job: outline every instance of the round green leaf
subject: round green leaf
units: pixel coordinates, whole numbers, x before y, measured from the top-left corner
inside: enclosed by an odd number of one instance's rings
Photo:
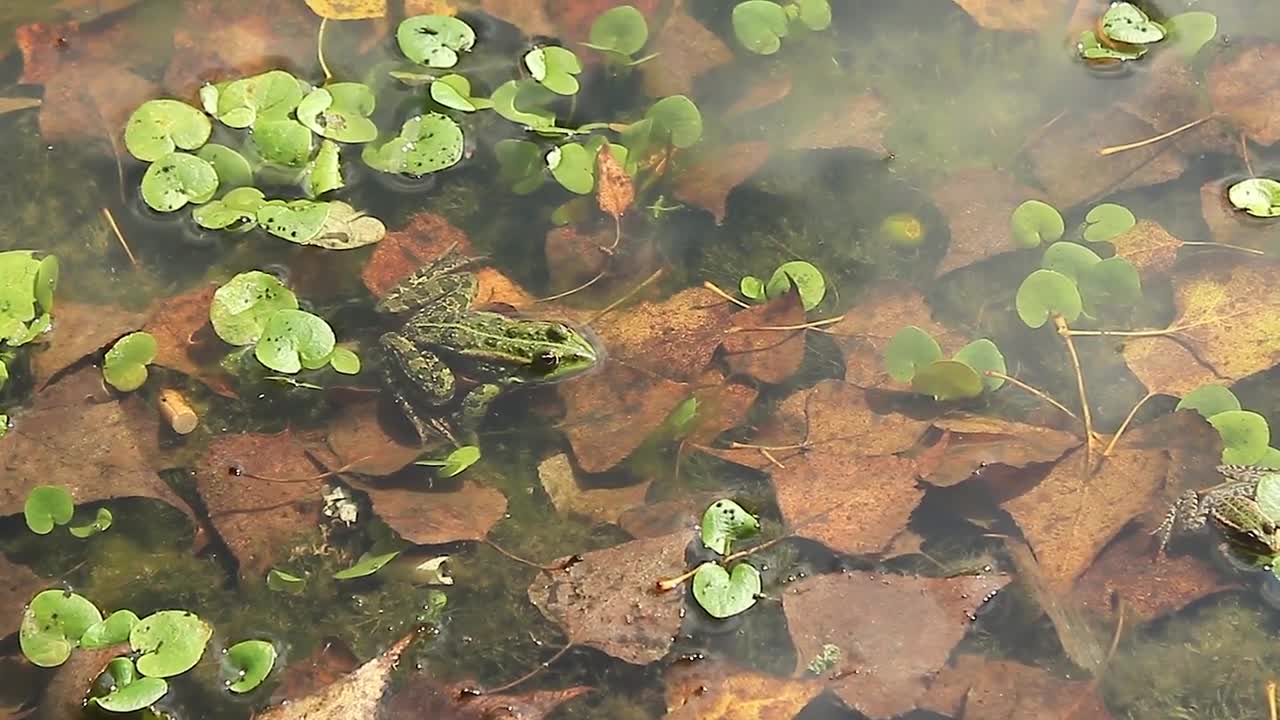
[[[88,600],[77,594],[57,589],[50,589],[38,593],[24,611],[19,632],[19,641],[23,655],[37,667],[55,667],[65,662],[87,629],[102,620],[101,612]]]
[[[1270,469],[1280,470],[1280,449],[1269,446],[1267,450],[1259,460],[1255,461],[1254,466]]]
[[[766,294],[770,299],[779,297],[794,287],[799,294],[804,309],[808,311],[818,306],[825,296],[825,280],[821,272],[809,262],[796,260],[787,262],[777,268],[766,285]]]
[[[594,187],[594,175],[595,157],[580,143],[567,143],[550,150],[546,156],[546,164],[553,177],[561,186],[570,191],[582,195],[590,194]]]
[[[1229,200],[1233,206],[1254,216],[1267,218],[1280,216],[1280,183],[1270,178],[1250,178],[1234,184],[1229,188],[1228,195]]]
[[[598,16],[590,28],[588,47],[615,52],[624,56],[630,56],[642,49],[648,40],[647,22],[640,11],[629,5],[623,5],[609,10]]]
[[[1153,21],[1139,8],[1129,2],[1113,2],[1102,17],[1102,31],[1110,39],[1124,43],[1138,45],[1154,43],[1165,38],[1165,30],[1160,24]]]
[[[141,194],[147,205],[158,212],[171,212],[180,209],[189,203],[202,204],[212,199],[219,186],[218,176],[213,166],[208,162],[193,155],[175,152],[160,158],[148,168],[141,181]]]
[[[1176,15],[1167,19],[1163,24],[1168,34],[1171,46],[1185,58],[1189,59],[1195,56],[1201,48],[1217,35],[1218,23],[1216,16],[1209,12],[1193,11]]]
[[[1241,410],[1228,410],[1215,414],[1207,420],[1218,431],[1223,441],[1222,462],[1226,464],[1252,465],[1267,453],[1270,440],[1269,429],[1266,419],[1260,415],[1251,411]]]
[[[405,56],[417,63],[435,68],[450,68],[457,64],[459,52],[469,51],[474,45],[476,38],[474,31],[468,24],[454,17],[439,15],[420,15],[405,19],[399,26],[397,32],[397,41],[400,49]]]
[[[575,76],[582,72],[582,66],[574,53],[566,48],[555,46],[545,46],[532,49],[524,57],[524,63],[533,78],[549,90],[559,95],[570,96],[578,93],[579,83]]]
[[[306,581],[305,579],[274,568],[267,573],[266,583],[268,588],[274,591],[295,594],[301,593],[305,589]]]
[[[1255,498],[1260,509],[1267,518],[1274,522],[1280,522],[1280,472],[1263,475],[1259,480],[1255,492]]]
[[[299,308],[296,296],[274,276],[256,270],[238,274],[230,281],[215,291],[210,308],[210,319],[216,334],[226,343],[237,346],[253,345],[261,336],[268,320],[276,311]]]
[[[1242,406],[1232,391],[1223,385],[1213,384],[1206,384],[1197,388],[1181,398],[1174,410],[1194,410],[1203,416],[1206,420],[1219,413],[1232,410],[1240,410]]]
[[[206,110],[231,128],[246,128],[256,125],[260,119],[284,120],[298,107],[300,102],[310,89],[309,85],[287,72],[280,70],[273,70],[261,74],[224,83],[215,86],[207,85],[201,90],[201,98]]]
[[[740,281],[739,289],[743,296],[754,301],[764,301],[766,298],[766,287],[764,281],[754,276],[745,276]]]
[[[131,713],[151,706],[167,693],[168,687],[166,680],[158,678],[139,677],[132,661],[128,658],[120,657],[110,660],[104,672],[110,676],[110,692],[103,696],[90,697],[88,702],[110,712],[121,713]]]
[[[1011,232],[1016,245],[1025,248],[1033,248],[1045,243],[1053,243],[1060,239],[1065,231],[1065,224],[1061,215],[1055,207],[1038,200],[1027,200],[1016,208],[1011,217]]]
[[[198,109],[180,101],[168,99],[158,99],[145,102],[130,116],[125,129],[125,142],[127,150],[136,158],[145,162],[154,162],[172,153],[177,149],[193,150],[200,147],[210,138],[212,128],[208,117]]]
[[[212,627],[193,613],[183,610],[165,610],[154,613],[135,624],[129,635],[130,646],[136,652],[141,654],[136,663],[138,671],[144,676],[162,678],[172,677],[185,672],[195,666],[202,656],[212,633]]]
[[[1096,206],[1090,210],[1086,216],[1086,226],[1084,232],[1084,239],[1089,242],[1108,241],[1133,227],[1136,223],[1136,219],[1132,212],[1124,206],[1112,203],[1104,203]]]
[[[337,347],[334,351],[329,361],[330,366],[338,373],[349,375],[354,375],[359,373],[361,368],[361,363],[357,354],[347,348]]]
[[[960,362],[970,367],[979,375],[986,390],[991,391],[997,390],[1004,385],[1005,379],[998,377],[990,377],[984,374],[991,371],[1007,375],[1007,368],[1005,358],[995,343],[988,339],[983,338],[971,342],[962,348],[953,356],[953,360]]]
[[[477,110],[492,107],[492,103],[489,99],[471,97],[472,88],[470,82],[466,77],[456,74],[448,74],[431,82],[429,91],[433,100],[446,107],[466,112],[473,112]]]
[[[74,511],[74,502],[70,493],[64,486],[42,485],[32,489],[24,502],[24,516],[27,526],[31,531],[41,535],[49,534],[55,526],[65,525],[70,521]]]
[[[722,556],[730,554],[731,545],[737,540],[753,537],[760,532],[759,520],[734,501],[726,499],[720,499],[708,506],[701,519],[700,528],[701,540],[706,547]]]
[[[382,222],[342,201],[321,202],[302,199],[288,202],[280,200],[267,201],[258,209],[257,222],[271,234],[287,241],[302,245],[311,245],[333,250],[349,250],[377,242],[385,236],[386,228]]]
[[[310,158],[313,147],[313,135],[311,130],[293,118],[260,117],[254,124],[252,132],[253,146],[265,161],[293,168],[302,167]]]
[[[930,396],[939,401],[948,401],[973,398],[981,395],[984,387],[982,377],[972,367],[958,360],[940,360],[919,368],[912,379],[911,384],[913,392]]]
[[[1101,258],[1089,248],[1070,242],[1061,242],[1054,244],[1047,248],[1041,259],[1041,267],[1061,273],[1075,282],[1079,282],[1080,276],[1089,268],[1101,262]]]
[[[363,554],[355,565],[334,574],[333,578],[341,580],[352,579],[364,577],[374,574],[398,555],[399,551],[377,555]]]
[[[82,539],[87,538],[105,531],[111,527],[113,520],[112,512],[105,508],[97,508],[93,521],[85,525],[73,526],[69,527],[69,532],[75,537]]]
[[[202,147],[196,152],[196,156],[212,165],[218,178],[218,185],[221,190],[251,186],[254,180],[253,170],[248,161],[237,151],[227,146],[215,143],[210,143]]]
[[[737,39],[748,51],[767,56],[775,53],[781,48],[781,38],[786,37],[788,33],[788,16],[782,6],[769,0],[746,0],[735,7],[732,14],[732,25]]]
[[[1091,315],[1096,314],[1095,310],[1104,307],[1115,307],[1124,308],[1132,306],[1141,300],[1142,294],[1140,277],[1138,271],[1127,259],[1120,256],[1114,256],[1091,266],[1080,274],[1078,290]]]
[[[906,326],[899,330],[885,347],[884,356],[887,371],[892,379],[901,383],[910,382],[920,368],[943,358],[942,349],[933,337],[917,326]]]
[[[646,118],[653,120],[655,131],[667,134],[672,145],[678,148],[687,148],[698,142],[703,132],[703,119],[696,105],[687,97],[680,94],[663,98],[654,103],[646,114]]]
[[[448,116],[438,113],[429,113],[411,118],[404,123],[398,136],[381,145],[371,144],[364,148],[362,156],[367,165],[382,172],[421,176],[446,169],[458,163],[463,156],[464,138],[461,127]]]
[[[34,280],[34,297],[39,307],[46,313],[52,312],[54,308],[54,294],[58,284],[60,272],[60,266],[58,258],[53,255],[46,255],[39,260]]]
[[[199,226],[210,230],[231,229],[242,232],[257,226],[256,216],[259,209],[265,202],[265,197],[261,191],[252,187],[241,187],[230,191],[221,198],[200,206],[193,210],[193,218]]]
[[[1021,320],[1031,328],[1038,328],[1045,324],[1051,315],[1062,315],[1067,322],[1075,321],[1082,312],[1082,300],[1075,284],[1070,278],[1056,271],[1041,269],[1030,274],[1020,286],[1015,299],[1016,309]]]
[[[99,649],[125,642],[129,639],[130,632],[139,620],[138,616],[127,608],[112,613],[106,618],[88,627],[80,638],[80,646],[86,649]]]
[[[314,89],[299,104],[296,111],[297,120],[321,137],[345,143],[365,143],[375,140],[379,134],[377,128],[369,118],[375,108],[375,97],[369,86],[359,83],[344,82]]]
[[[509,121],[535,130],[555,126],[555,115],[546,107],[558,97],[533,80],[513,80],[504,83],[494,90],[491,99],[494,111]]]
[[[146,366],[154,360],[158,344],[153,336],[144,332],[134,332],[119,339],[106,354],[102,369],[105,381],[121,392],[130,392],[139,388],[145,383],[148,375]]]
[[[731,573],[716,563],[708,562],[698,567],[693,577],[692,586],[693,595],[698,604],[711,616],[720,619],[731,617],[745,611],[754,605],[761,591],[761,575],[751,564],[743,562],[734,566]]]
[[[313,199],[327,192],[338,189],[344,186],[341,170],[340,150],[337,144],[330,140],[326,139],[322,143],[314,159],[308,165],[303,175],[302,182],[305,191],[309,198]]]
[[[832,12],[828,0],[798,0],[798,18],[805,27],[813,31],[820,31],[829,27],[832,21]]]
[[[305,311],[293,309],[282,309],[272,314],[267,320],[261,336],[255,346],[254,356],[265,366],[278,372],[289,374],[297,373],[302,369],[317,369],[327,364],[335,346],[335,338],[331,327],[321,318]]]
[[[517,194],[523,195],[535,192],[545,181],[546,167],[542,152],[538,145],[529,141],[512,139],[504,139],[495,144],[495,152],[499,165],[500,179]]]
[[[224,657],[223,668],[226,685],[231,692],[238,693],[248,692],[258,687],[272,670],[277,657],[277,653],[272,643],[261,640],[244,640],[228,648]]]
[[[440,476],[446,478],[453,477],[463,472],[477,462],[481,456],[480,447],[467,445],[457,448],[446,457],[439,473]]]
[[[1085,60],[1118,60],[1122,61],[1135,60],[1146,54],[1147,48],[1143,46],[1112,47],[1101,43],[1095,33],[1091,29],[1081,32],[1077,44],[1077,53]]]

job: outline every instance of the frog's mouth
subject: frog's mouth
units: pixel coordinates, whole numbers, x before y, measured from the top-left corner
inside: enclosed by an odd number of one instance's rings
[[[553,378],[545,379],[544,383],[553,384],[582,377],[599,371],[605,363],[607,356],[604,343],[595,331],[588,327],[570,326],[574,333],[574,338],[580,341],[572,344],[575,350],[575,367],[558,374]]]

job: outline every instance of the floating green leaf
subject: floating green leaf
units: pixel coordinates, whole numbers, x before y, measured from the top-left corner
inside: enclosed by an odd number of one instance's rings
[[[761,579],[759,571],[747,562],[739,563],[729,572],[716,563],[706,562],[698,567],[692,581],[693,596],[700,606],[711,616],[720,619],[731,617],[745,611],[754,605],[761,591]]]
[[[1209,12],[1193,11],[1176,15],[1167,19],[1163,24],[1168,34],[1171,46],[1185,58],[1189,59],[1195,56],[1201,48],[1217,35],[1218,23],[1216,16]]]
[[[766,294],[770,299],[783,296],[793,287],[798,291],[804,310],[808,311],[818,306],[825,297],[825,280],[821,272],[813,264],[797,260],[784,263],[776,269],[765,287]]]
[[[338,572],[333,575],[334,579],[344,580],[364,577],[374,574],[397,556],[399,551],[376,555],[363,554],[354,566]]]
[[[1222,462],[1228,464],[1237,464],[1250,465],[1262,458],[1267,452],[1270,440],[1269,427],[1264,417],[1251,411],[1241,410],[1229,410],[1215,414],[1207,420],[1217,430],[1223,441]]]
[[[322,142],[314,160],[308,163],[302,177],[302,183],[305,191],[309,198],[314,199],[327,192],[338,189],[344,186],[341,172],[339,145],[327,139]]]
[[[265,203],[258,210],[256,222],[273,235],[296,244],[316,246],[332,250],[347,250],[362,247],[379,241],[385,236],[386,228],[382,222],[342,201],[323,202],[301,199],[292,201],[273,200]]]
[[[305,589],[306,581],[304,578],[296,576],[278,569],[272,568],[267,574],[266,581],[267,587],[272,590],[278,592],[284,592],[290,594],[296,594],[300,593]]]
[[[227,688],[234,693],[246,693],[258,687],[273,669],[277,656],[273,643],[261,640],[244,640],[228,648],[223,660],[223,671]]]
[[[310,89],[309,85],[282,70],[273,70],[262,74],[215,85],[207,85],[200,91],[205,110],[230,127],[237,128],[247,128],[256,125],[260,118],[282,120],[293,112]]]
[[[1102,32],[1110,39],[1127,44],[1140,45],[1158,42],[1165,37],[1165,30],[1160,24],[1153,21],[1139,8],[1128,2],[1113,2],[1102,17]]]
[[[19,641],[23,655],[33,664],[39,667],[56,667],[66,661],[87,629],[102,620],[101,612],[88,600],[77,594],[57,589],[50,589],[38,593],[24,611],[19,632]]]
[[[934,338],[918,326],[906,326],[899,330],[885,347],[884,356],[887,371],[892,379],[901,383],[910,382],[919,368],[942,359],[943,355],[941,348]]]
[[[429,113],[411,118],[404,123],[398,136],[389,140],[381,145],[371,144],[364,148],[362,158],[372,168],[389,173],[400,173],[417,177],[447,169],[458,163],[463,156],[464,138],[461,127],[448,116],[438,113]]]
[[[1075,282],[1079,282],[1080,276],[1089,268],[1101,262],[1101,258],[1089,248],[1072,242],[1061,242],[1054,244],[1047,248],[1041,259],[1041,267],[1061,273]]]
[[[314,370],[327,365],[335,346],[335,338],[331,327],[321,318],[305,311],[293,309],[283,309],[275,312],[267,320],[261,336],[255,345],[254,356],[265,366],[280,373],[293,374],[304,368]]]
[[[478,98],[471,95],[472,90],[470,82],[466,77],[456,74],[448,74],[433,80],[430,85],[430,95],[434,101],[446,107],[466,112],[473,112],[477,110],[493,107],[492,101],[486,98]]]
[[[1174,410],[1194,410],[1207,420],[1216,414],[1231,410],[1240,410],[1242,406],[1232,391],[1223,385],[1213,384],[1206,384],[1197,388],[1181,398]]]
[[[1255,492],[1255,498],[1262,513],[1273,522],[1280,522],[1280,473],[1269,473],[1259,479]]]
[[[1280,182],[1269,178],[1260,178],[1254,177],[1236,183],[1229,188],[1228,195],[1229,200],[1233,206],[1254,216],[1267,218],[1280,216]]]
[[[1038,200],[1027,200],[1016,208],[1011,217],[1011,232],[1016,245],[1025,248],[1035,248],[1044,243],[1053,243],[1060,239],[1065,231],[1065,224],[1061,215],[1055,207]]]
[[[45,255],[39,259],[36,271],[34,290],[34,296],[39,307],[46,313],[52,312],[54,308],[54,293],[58,285],[60,264],[57,257],[53,255]]]
[[[555,115],[546,107],[558,97],[533,80],[513,80],[500,85],[493,93],[490,99],[495,112],[509,121],[536,130],[549,128],[555,126]]]
[[[764,281],[754,276],[745,276],[740,280],[739,289],[743,296],[751,300],[759,302],[766,300],[766,287]]]
[[[376,139],[378,135],[378,129],[369,118],[375,108],[375,97],[372,90],[362,83],[343,82],[312,90],[298,105],[296,115],[299,122],[320,136],[343,143],[366,143]]]
[[[434,68],[450,68],[457,64],[459,58],[458,53],[471,50],[476,40],[474,30],[466,23],[456,18],[442,15],[419,15],[405,19],[399,26],[396,37],[401,52],[412,61]]]
[[[984,387],[983,380],[975,369],[958,360],[940,360],[919,368],[911,381],[912,390],[917,393],[930,396],[939,401],[950,401],[978,397],[982,392]]]
[[[1136,219],[1132,212],[1124,206],[1112,203],[1103,203],[1092,208],[1086,216],[1086,224],[1084,232],[1084,239],[1089,242],[1108,241],[1133,227],[1136,223]]]
[[[997,390],[1004,385],[1005,381],[1002,377],[991,377],[984,374],[989,371],[1003,375],[1008,373],[1005,358],[995,343],[988,339],[982,338],[971,342],[962,348],[953,356],[953,360],[960,362],[970,367],[979,375],[986,390],[991,391]]]
[[[1066,276],[1056,271],[1041,269],[1033,272],[1021,284],[1015,298],[1015,304],[1020,319],[1031,328],[1038,328],[1045,324],[1051,315],[1061,315],[1067,322],[1073,322],[1079,317],[1083,309],[1081,296],[1074,282]]]
[[[481,455],[480,447],[475,446],[462,446],[451,452],[446,458],[439,474],[445,478],[454,477],[467,469],[480,459]]]
[[[207,161],[186,153],[175,152],[160,158],[148,168],[141,181],[141,194],[147,205],[158,212],[171,212],[180,209],[189,203],[202,204],[212,199],[219,186],[218,176],[213,166]]]
[[[1142,294],[1140,275],[1135,267],[1127,259],[1120,256],[1115,256],[1096,263],[1081,273],[1078,283],[1078,289],[1086,307],[1091,315],[1096,315],[1098,310],[1104,307],[1125,308],[1131,307],[1141,300]]]
[[[595,157],[580,143],[567,143],[550,149],[546,156],[546,164],[553,177],[561,186],[570,191],[582,195],[589,195],[594,188],[594,177]]]
[[[832,12],[828,0],[797,0],[798,16],[799,21],[808,29],[814,31],[820,31],[829,27],[832,21]]]
[[[212,165],[218,178],[218,186],[220,190],[226,191],[235,188],[251,186],[254,180],[253,170],[248,161],[237,151],[227,146],[215,143],[211,143],[203,146],[196,152],[196,156]]]
[[[278,118],[270,117],[261,119],[254,123],[252,132],[253,146],[265,161],[293,168],[303,167],[311,156],[313,145],[313,135],[311,130],[296,120],[288,117]]]
[[[42,535],[50,533],[54,527],[68,524],[74,512],[74,502],[70,493],[65,487],[58,485],[41,485],[32,489],[24,502],[24,516],[27,526],[32,532]]]
[[[699,110],[689,98],[683,95],[676,95],[661,98],[646,112],[646,118],[652,120],[654,131],[662,134],[669,138],[671,144],[677,148],[687,148],[698,142],[703,132],[703,121]]]
[[[536,191],[545,181],[546,167],[542,152],[538,145],[529,141],[512,139],[504,139],[495,144],[495,152],[499,165],[500,178],[517,194],[524,195]]]
[[[97,508],[93,521],[85,525],[73,526],[69,527],[69,532],[75,537],[84,539],[105,531],[111,527],[113,520],[112,512],[105,508]]]
[[[525,54],[523,60],[533,79],[556,94],[570,96],[578,93],[579,85],[576,75],[582,73],[582,67],[576,55],[568,49],[557,46],[536,47]]]
[[[338,373],[349,375],[354,375],[359,373],[361,368],[361,363],[357,354],[347,348],[337,347],[331,355],[329,362],[330,366]]]
[[[210,308],[210,319],[216,334],[226,343],[237,346],[243,346],[255,344],[261,336],[268,320],[276,311],[299,308],[296,296],[275,277],[257,270],[238,274],[230,281],[215,291]]]
[[[117,657],[109,662],[104,672],[110,679],[110,690],[106,695],[90,697],[88,703],[113,713],[132,713],[151,706],[166,694],[168,690],[167,682],[161,678],[141,677],[138,673],[131,658]]]
[[[698,418],[699,400],[697,396],[690,396],[674,408],[668,415],[663,425],[674,439],[681,439],[687,436],[694,427]]]
[[[168,99],[158,99],[145,102],[131,114],[125,129],[125,142],[127,150],[136,158],[145,162],[157,161],[178,149],[192,150],[200,147],[210,138],[212,127],[207,116],[194,107],[180,101]]]
[[[629,57],[643,48],[648,38],[647,22],[640,11],[629,5],[623,5],[609,10],[598,16],[591,26],[589,33],[589,41],[585,46],[598,50],[611,52],[625,57]]]
[[[99,649],[126,642],[134,625],[139,621],[138,616],[130,610],[122,609],[114,612],[104,619],[88,627],[80,638],[80,646],[86,649]]]
[[[702,516],[700,527],[701,540],[706,547],[720,555],[729,555],[733,543],[738,540],[745,539],[758,535],[760,530],[759,520],[734,501],[726,499],[720,499],[709,505]]]
[[[781,38],[786,37],[788,33],[788,18],[783,6],[769,0],[746,0],[735,7],[732,13],[732,25],[737,39],[748,51],[767,56],[775,53],[781,48]]]
[[[163,678],[172,677],[190,670],[201,658],[212,635],[212,627],[193,613],[185,610],[164,610],[152,614],[138,621],[131,630],[129,640],[131,648],[142,655],[136,661],[138,671],[145,676]]]
[[[230,229],[239,232],[247,231],[257,226],[257,211],[266,202],[264,194],[258,189],[251,187],[240,187],[229,192],[221,198],[200,206],[193,210],[193,218],[199,226],[212,230]]]
[[[102,368],[104,378],[108,384],[122,392],[130,392],[144,385],[148,375],[147,366],[154,360],[158,344],[153,336],[144,332],[134,332],[119,339],[106,354]]]
[[[1124,61],[1135,60],[1146,54],[1147,48],[1141,45],[1118,48],[1102,44],[1095,33],[1089,29],[1080,34],[1077,44],[1077,51],[1081,58],[1088,60],[1113,60]]]

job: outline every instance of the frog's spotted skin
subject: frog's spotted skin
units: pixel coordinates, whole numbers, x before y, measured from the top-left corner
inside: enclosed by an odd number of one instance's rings
[[[1277,471],[1271,469],[1239,465],[1220,465],[1217,470],[1225,482],[1200,491],[1188,490],[1173,504],[1160,525],[1153,533],[1160,536],[1158,552],[1163,553],[1174,532],[1194,532],[1203,528],[1210,520],[1232,542],[1264,554],[1280,554],[1280,536],[1275,525],[1261,511],[1256,501],[1256,492],[1260,479]]]
[[[580,332],[560,322],[514,318],[505,314],[471,309],[478,287],[476,276],[467,269],[475,262],[450,250],[390,291],[377,306],[378,311],[406,318],[399,330],[382,335],[381,343],[387,354],[383,377],[400,407],[424,441],[433,430],[456,442],[458,433],[470,436],[484,417],[491,402],[505,390],[514,385],[554,382],[572,377],[596,365],[599,355],[593,343]],[[466,379],[466,389],[460,390],[460,379]],[[441,421],[447,415],[452,422]]]

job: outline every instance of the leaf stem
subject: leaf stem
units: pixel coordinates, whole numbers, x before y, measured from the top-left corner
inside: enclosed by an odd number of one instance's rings
[[[1091,413],[1086,394],[1085,385],[1080,360],[1066,320],[1060,315],[1055,315],[1054,320],[1058,332],[1063,338],[1071,358],[1076,378],[1085,433],[1085,449],[1084,464],[1086,475],[1091,472],[1092,464],[1091,460],[1094,437]]]
[[[1097,153],[1101,156],[1107,156],[1121,152],[1141,148],[1158,142],[1195,127],[1215,117],[1217,113],[1215,112],[1166,132],[1140,141],[1101,148]]]
[[[752,306],[739,300],[709,281],[704,281],[702,286],[706,289],[716,294],[722,298],[742,308],[747,309]]]
[[[768,548],[792,536],[792,532],[743,550],[726,556],[716,561],[722,566],[727,566],[733,562]],[[702,564],[701,562],[697,567],[671,578],[660,580],[655,583],[655,589],[660,592],[666,592],[674,589],[693,576]]]
[[[844,320],[844,315],[792,325],[778,326],[731,327],[727,332],[731,333],[736,332],[769,330],[770,331],[788,331],[821,328],[830,325],[836,324]]]
[[[138,263],[113,216],[109,208],[103,206],[101,210],[114,234],[118,241],[124,249],[129,260],[135,268]]]
[[[568,643],[547,660],[541,663],[532,670],[520,677],[512,681],[500,686],[482,691],[482,694],[489,695],[500,693],[508,690],[525,682],[546,669],[562,657],[573,647],[573,643]]]
[[[332,79],[333,75],[326,61],[323,44],[325,32],[327,26],[328,18],[322,16],[317,36],[317,57],[325,78],[326,82]]]
[[[1261,256],[1266,256],[1265,252],[1257,249],[1236,245],[1205,241],[1183,241],[1181,245],[1194,246],[1218,247],[1220,248],[1234,250]]]
[[[586,322],[588,326],[596,322],[604,316],[629,300],[646,287],[659,279],[665,272],[665,268],[660,268],[630,291],[601,310]]]
[[[1012,376],[992,370],[988,370],[983,373],[989,377],[1000,379],[1022,389],[1027,392],[1043,400],[1078,422],[1081,420],[1077,415],[1064,405],[1043,391],[1020,380]]]
[[[548,302],[564,298],[584,290],[590,287],[607,275],[608,267],[602,270],[595,276],[586,282],[572,289],[546,297],[540,298],[533,302],[540,303]]]
[[[1135,404],[1127,416],[1102,453],[1103,458],[1110,456],[1122,435],[1130,424],[1143,404],[1156,395],[1156,393],[1149,392]]]
[[[518,556],[510,552],[488,539],[483,539],[482,542],[503,556],[518,563],[546,572],[554,572],[563,570],[578,562],[582,558],[577,555],[571,556],[552,565],[544,565]]]

